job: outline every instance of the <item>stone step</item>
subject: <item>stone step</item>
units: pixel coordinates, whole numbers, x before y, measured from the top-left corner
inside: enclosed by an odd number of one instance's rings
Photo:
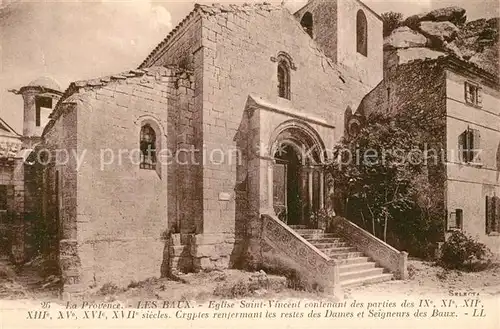
[[[317,229],[295,229],[296,232],[301,235],[311,234],[314,235],[321,234],[325,234],[324,231],[325,230]]]
[[[325,238],[317,237],[319,238],[315,238],[307,239],[310,243],[316,245],[314,244],[329,243],[345,243],[345,241],[340,238]]]
[[[321,249],[322,252],[329,256],[335,256],[341,254],[348,253],[357,252],[357,249],[354,247],[349,246],[345,247],[339,247],[327,248]]]
[[[345,259],[362,257],[364,256],[362,252],[343,252],[341,253],[335,254],[331,254],[331,255],[324,253],[328,256],[333,259]]]
[[[381,274],[369,277],[359,278],[344,281],[340,280],[342,281],[340,283],[342,287],[353,287],[368,284],[380,283],[381,282],[389,281],[393,278],[393,274],[388,273],[384,273],[382,274]]]
[[[344,266],[358,264],[365,263],[369,262],[369,257],[361,256],[363,257],[354,257],[341,259],[337,258],[336,260],[338,265],[340,266]]]
[[[295,230],[302,229],[307,229],[307,226],[305,225],[289,225],[289,227]]]
[[[351,247],[345,242],[337,242],[319,243],[315,243],[312,241],[308,241],[312,244],[318,249],[322,250],[323,249],[328,249],[346,247]]]
[[[347,264],[343,264],[339,266],[339,272],[342,273],[352,272],[356,271],[360,271],[375,268],[377,263],[373,262],[365,261],[367,262],[362,262]]]
[[[339,239],[341,238],[331,233],[299,233],[303,238],[307,240],[320,239],[329,239],[331,238],[335,239]]]
[[[384,273],[384,268],[380,268],[374,267],[375,268],[371,268],[362,270],[357,270],[349,272],[340,273],[340,280],[341,282],[346,281],[363,278],[373,277]]]

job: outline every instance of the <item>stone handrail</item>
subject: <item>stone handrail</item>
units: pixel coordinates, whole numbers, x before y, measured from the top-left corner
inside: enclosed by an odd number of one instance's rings
[[[355,246],[360,251],[372,258],[373,260],[393,273],[397,279],[405,279],[408,277],[407,270],[407,253],[396,249],[343,217],[337,216],[332,219],[332,228],[333,232],[341,236]]]
[[[339,270],[336,261],[330,258],[281,221],[274,214],[262,214],[263,227],[262,236],[265,242],[278,254],[287,258],[293,265],[299,274],[303,276],[308,281],[320,285],[325,291],[336,295],[340,293],[340,289]]]

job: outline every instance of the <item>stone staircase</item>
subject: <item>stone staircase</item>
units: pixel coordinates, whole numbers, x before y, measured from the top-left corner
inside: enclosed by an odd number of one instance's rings
[[[394,275],[390,273],[384,268],[379,266],[362,252],[359,251],[353,246],[343,239],[330,233],[324,233],[324,231],[319,229],[308,229],[304,226],[300,225],[290,225],[290,228],[294,230],[310,243],[330,258],[335,259],[339,262],[339,271],[341,287],[349,287],[367,284],[377,283],[391,280]]]

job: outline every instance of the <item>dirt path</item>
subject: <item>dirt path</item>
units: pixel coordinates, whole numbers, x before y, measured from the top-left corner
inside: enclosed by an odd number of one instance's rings
[[[479,272],[464,272],[444,269],[429,262],[425,262],[418,260],[409,260],[409,269],[410,279],[405,281],[391,281],[379,284],[357,287],[346,290],[346,297],[355,298],[361,295],[378,295],[390,292],[396,292],[401,295],[422,295],[426,294],[433,295],[450,295],[450,291],[459,292],[476,292],[482,295],[500,295],[500,264],[495,265],[485,271]]]
[[[331,296],[316,292],[299,291],[287,288],[285,278],[261,273],[252,273],[233,270],[228,270],[223,272],[199,273],[186,274],[181,276],[183,282],[161,279],[153,279],[131,285],[126,289],[120,289],[111,285],[100,290],[89,291],[88,295],[84,297],[96,300],[117,300],[132,304],[140,300],[162,299],[177,300],[197,300],[202,301],[215,298],[225,299],[236,298],[293,298],[316,299],[332,299]],[[377,284],[355,287],[344,290],[344,298],[349,299],[367,298],[396,293],[401,296],[430,295],[448,295],[452,292],[476,292],[482,295],[495,296],[500,295],[500,265],[481,272],[468,273],[457,271],[449,271],[430,263],[417,260],[409,260],[409,267],[410,280],[402,281],[396,280]],[[56,284],[49,285],[42,287],[45,282],[34,269],[28,266],[17,270],[5,261],[0,261],[0,300],[24,299],[29,300],[58,300],[58,288]]]

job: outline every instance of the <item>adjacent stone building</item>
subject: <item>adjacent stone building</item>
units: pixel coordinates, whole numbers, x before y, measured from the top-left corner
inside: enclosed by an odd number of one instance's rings
[[[432,187],[432,201],[443,219],[444,234],[443,241],[453,230],[461,230],[486,244],[495,254],[500,252],[500,179],[500,91],[498,77],[498,72],[489,72],[472,63],[451,55],[407,61],[400,51],[391,50],[386,52],[385,71],[385,79],[366,96],[353,118],[357,120],[345,125],[355,127],[359,117],[365,118],[375,112],[384,113],[390,116],[399,112],[406,112],[409,116],[424,118],[425,124],[419,126],[424,138],[430,157],[428,163],[428,179]]]
[[[4,256],[9,256],[16,263],[22,263],[38,252],[38,244],[33,234],[34,226],[40,224],[40,218],[38,214],[38,210],[40,203],[39,183],[36,178],[36,168],[33,164],[37,158],[29,158],[34,146],[40,143],[43,128],[48,121],[48,117],[62,94],[60,87],[53,79],[46,77],[39,77],[20,89],[10,91],[16,94],[22,95],[24,101],[23,112],[23,134],[16,133],[4,120],[0,119],[0,229],[1,245],[0,252]]]

